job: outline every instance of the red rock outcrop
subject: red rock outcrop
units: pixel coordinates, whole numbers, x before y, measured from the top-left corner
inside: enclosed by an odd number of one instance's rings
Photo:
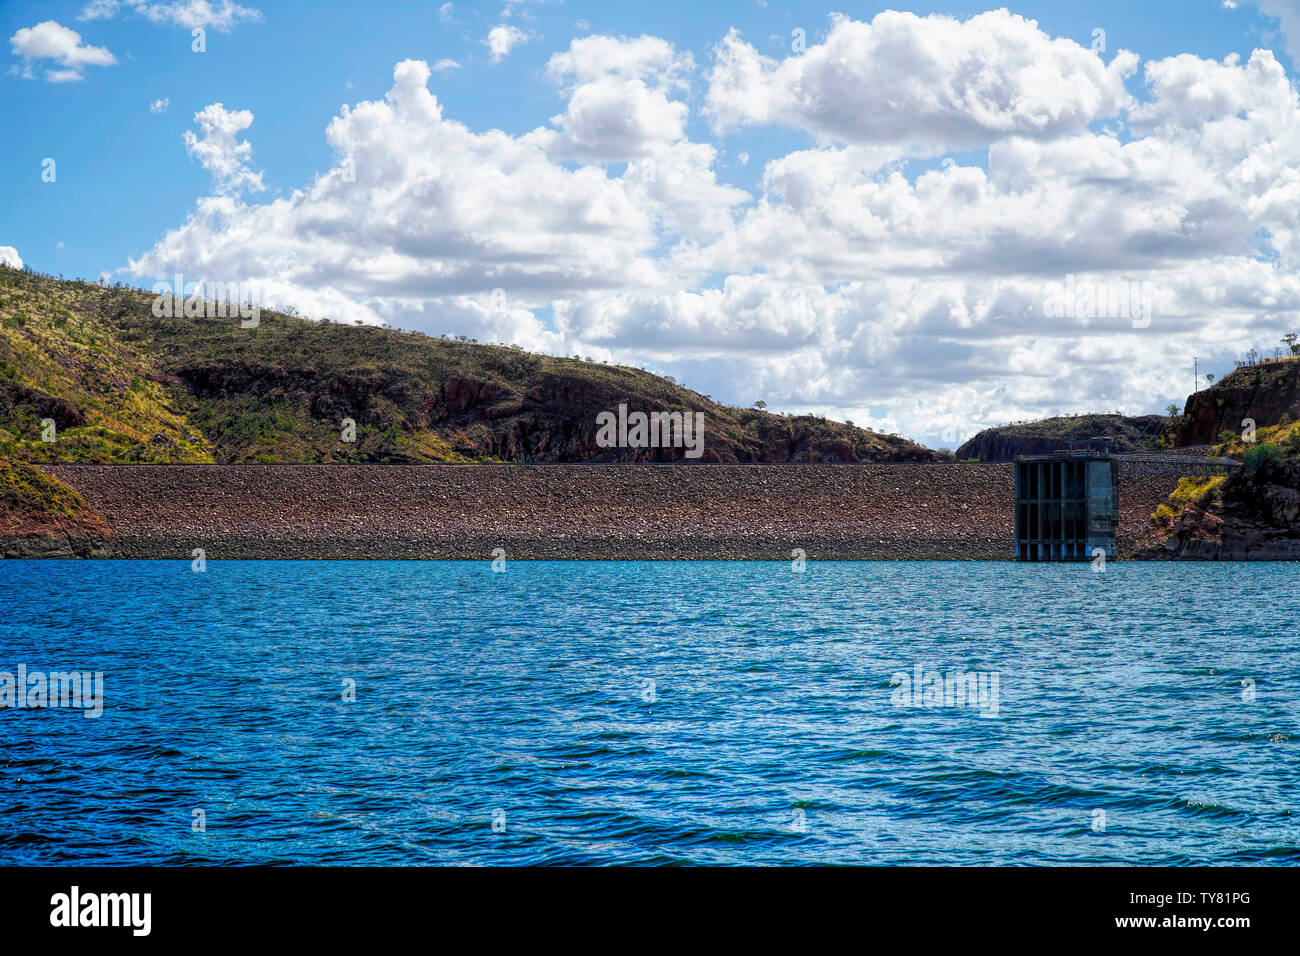
[[[1188,397],[1183,418],[1177,427],[1176,440],[1177,445],[1198,445],[1214,443],[1222,431],[1241,433],[1245,419],[1253,419],[1258,428],[1276,425],[1285,414],[1292,419],[1300,418],[1300,359],[1239,368],[1211,386]]]

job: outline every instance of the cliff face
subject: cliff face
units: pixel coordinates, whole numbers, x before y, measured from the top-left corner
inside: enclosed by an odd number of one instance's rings
[[[1070,440],[1084,440],[1096,436],[1113,436],[1112,449],[1118,452],[1129,452],[1150,449],[1167,426],[1168,419],[1155,415],[1134,417],[1118,415],[1095,414],[1072,417],[1051,418],[1029,423],[996,427],[983,430],[958,448],[955,455],[959,460],[976,459],[982,462],[1011,462],[1019,455],[1042,454],[1065,448]]]
[[[1239,368],[1211,386],[1188,397],[1184,414],[1175,431],[1177,445],[1214,444],[1222,431],[1241,432],[1244,419],[1254,419],[1257,428],[1275,425],[1287,414],[1293,419],[1300,419],[1300,359]]]

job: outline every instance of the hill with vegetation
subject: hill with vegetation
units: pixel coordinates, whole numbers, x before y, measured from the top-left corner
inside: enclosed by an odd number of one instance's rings
[[[217,462],[517,462],[666,461],[684,459],[684,448],[602,448],[597,445],[597,416],[626,403],[630,411],[704,413],[704,462],[934,461],[942,456],[911,441],[815,416],[787,416],[727,406],[664,377],[636,368],[530,353],[521,348],[302,318],[263,309],[256,328],[243,328],[238,317],[155,317],[151,292],[54,278],[0,266],[0,459],[34,462]],[[355,423],[355,435],[344,436],[347,418]]]
[[[1049,418],[1037,421],[1016,423],[984,429],[960,446],[955,453],[959,460],[977,460],[981,462],[1010,462],[1020,455],[1043,454],[1065,448],[1071,440],[1085,440],[1098,436],[1113,437],[1112,450],[1118,452],[1135,452],[1153,449],[1168,426],[1170,419],[1157,415],[1131,417],[1118,414],[1083,414]]]
[[[1214,443],[1213,454],[1239,459],[1243,467],[1227,477],[1186,478],[1152,516],[1152,527],[1144,554],[1149,557],[1240,559],[1300,559],[1300,357],[1294,334],[1283,338],[1292,355],[1257,361],[1253,355],[1231,373],[1188,397],[1183,413],[1172,424],[1166,438],[1171,445],[1182,446]]]
[[[1240,367],[1212,384],[1188,397],[1182,416],[1177,420],[1174,430],[1174,445],[1198,445],[1219,442],[1225,434],[1239,433],[1250,419],[1258,429],[1300,419],[1300,358],[1290,357],[1275,361],[1265,361]]]
[[[1228,476],[1184,478],[1166,503],[1160,505],[1152,516],[1152,530],[1141,556],[1231,560],[1300,558],[1300,421],[1285,420],[1280,423],[1259,428],[1249,439],[1230,431],[1222,432],[1212,454],[1236,458],[1243,466]]]

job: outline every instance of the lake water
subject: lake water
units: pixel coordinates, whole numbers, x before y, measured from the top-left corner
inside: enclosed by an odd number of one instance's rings
[[[103,716],[71,708],[0,708],[0,864],[334,863],[339,864],[1239,864],[1300,862],[1300,665],[1296,592],[1300,564],[1194,564],[1022,565],[1007,563],[811,563],[799,574],[787,563],[505,563],[323,562],[210,562],[200,574],[187,562],[0,562],[0,672],[102,671]],[[949,704],[924,675],[971,674]]]

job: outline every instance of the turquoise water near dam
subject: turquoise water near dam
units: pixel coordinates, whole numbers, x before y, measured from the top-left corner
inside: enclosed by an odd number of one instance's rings
[[[11,702],[0,710],[0,864],[822,864],[1300,864],[1300,663],[1296,564],[1199,564],[1019,565],[1011,563],[809,563],[801,574],[788,563],[507,563],[475,562],[210,562],[197,574],[186,561],[0,561],[0,704],[7,672]],[[52,672],[103,673],[102,709],[18,705],[18,667],[31,691]]]

